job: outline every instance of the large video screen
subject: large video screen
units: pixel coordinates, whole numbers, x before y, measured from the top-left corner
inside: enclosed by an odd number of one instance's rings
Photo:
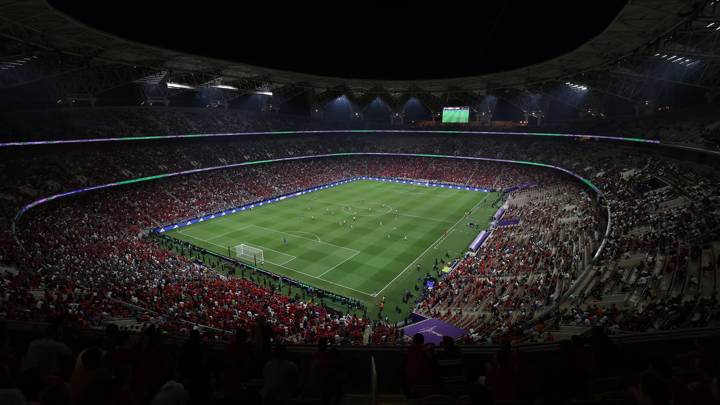
[[[443,109],[442,122],[445,123],[469,123],[469,107],[444,107]]]

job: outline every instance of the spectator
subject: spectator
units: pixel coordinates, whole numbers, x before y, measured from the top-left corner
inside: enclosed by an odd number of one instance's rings
[[[263,372],[264,384],[261,390],[261,395],[266,404],[281,403],[295,396],[299,385],[299,371],[297,365],[289,359],[285,346],[277,344],[270,360],[265,364]]]
[[[341,396],[343,380],[342,379],[342,368],[339,362],[337,349],[333,348],[328,349],[328,338],[321,338],[318,343],[318,351],[314,354],[310,364],[308,374],[304,385],[303,398],[313,398],[320,399],[322,403],[328,404],[337,402]]]
[[[45,337],[35,340],[31,342],[22,363],[22,371],[34,371],[38,376],[57,375],[63,375],[70,358],[71,354],[70,348],[61,341],[63,333],[62,328],[59,324],[52,324],[46,328]]]
[[[189,403],[189,397],[182,384],[175,381],[168,381],[161,387],[159,391],[152,400],[151,405],[185,405]]]
[[[103,354],[100,348],[92,347],[85,350],[78,356],[75,369],[70,379],[70,396],[73,403],[79,405],[90,405],[104,403],[109,403],[112,397],[111,386],[112,377],[109,371],[101,366]]]
[[[424,336],[417,332],[413,337],[412,344],[408,349],[406,354],[405,377],[406,388],[408,393],[412,393],[417,385],[430,385],[433,383],[434,371],[433,357],[429,347],[424,344]]]
[[[17,388],[15,386],[14,382],[11,377],[7,367],[3,366],[0,366],[0,404],[7,405],[25,405],[26,403],[23,393]]]

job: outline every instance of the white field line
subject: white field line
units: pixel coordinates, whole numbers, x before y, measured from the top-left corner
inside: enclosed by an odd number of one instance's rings
[[[456,231],[454,230],[456,229],[452,228],[448,230],[446,234],[442,234],[444,235],[438,240],[431,245],[431,246],[435,245],[434,246],[436,250],[438,245],[446,240],[452,232]]]
[[[277,266],[308,276],[319,280],[323,282],[329,283],[361,294],[365,295],[369,297],[374,297],[374,295],[364,291],[362,291],[340,284],[324,279],[322,279],[318,276],[314,276],[297,270],[292,268],[280,265]]]
[[[255,225],[250,225],[247,227],[254,227],[286,235],[319,243],[350,251],[356,253],[356,254],[361,252],[357,250],[341,246],[315,239],[312,239],[296,235],[293,235],[289,233],[261,226]]]
[[[328,201],[324,201],[319,199],[314,199],[313,201],[323,204],[327,204],[339,206],[343,207],[348,207],[356,209],[361,211],[363,210],[367,210],[367,208],[363,208],[351,205],[346,204],[342,204]],[[406,217],[415,218],[437,222],[451,224],[451,221],[443,220],[435,218],[418,216],[407,214],[398,214],[396,215]],[[392,212],[392,207],[388,206],[391,210],[387,212],[376,214],[371,215],[363,214],[356,214],[362,216],[378,216],[389,215],[393,214]],[[347,214],[354,215],[347,212],[343,210]]]
[[[286,233],[291,234],[302,234],[311,235],[315,237],[318,242],[322,242],[320,238],[317,234],[309,232],[303,231],[286,231]]]
[[[224,250],[228,249],[229,246],[223,246],[209,241],[213,239],[205,239],[188,234],[185,233],[181,230],[177,230],[178,233],[193,239],[212,245],[218,247],[223,248]]]
[[[409,214],[399,214],[397,215],[401,216],[420,219],[425,220],[448,224],[451,224],[451,221],[442,220],[434,218],[419,216],[417,216]]]
[[[244,227],[237,228],[223,233],[218,235],[215,235],[204,241],[211,241],[223,238],[224,236],[237,232],[241,231],[247,228],[247,226],[242,226]],[[196,237],[193,235],[189,235],[191,234],[184,233],[184,231],[177,231],[180,233],[187,236],[194,237]]]
[[[193,239],[215,246],[223,249],[223,251],[229,247],[221,245],[209,241],[213,239],[205,239],[193,236],[182,232],[183,231],[178,231],[178,233]],[[284,265],[297,258],[296,256],[291,255],[281,252],[272,249],[266,248],[266,250],[271,250],[284,255],[292,258],[282,263]],[[280,266],[281,264],[276,263],[270,260],[263,260],[266,262],[276,265]],[[248,242],[246,245],[250,245]],[[232,246],[235,247],[237,246]]]
[[[271,262],[272,261],[265,261],[274,265],[291,271],[300,274],[316,279],[320,280],[323,282],[327,283],[349,290],[365,295],[369,297],[374,297],[373,295],[367,292],[358,290],[347,286],[324,279],[320,278],[320,276],[316,276],[284,265]],[[226,249],[227,247],[210,242],[207,240],[183,233],[180,229],[178,232],[179,233],[189,237],[221,248]],[[353,249],[349,249],[355,251],[353,257],[361,252]]]
[[[319,277],[321,277],[333,270],[342,264],[348,261],[358,255],[360,252],[358,251],[352,255],[335,265],[330,268],[318,276]]]
[[[263,248],[260,250],[266,250],[275,252],[281,254],[281,255],[290,257],[292,258],[282,263],[283,265],[297,258],[297,257],[286,253],[269,248],[266,247],[262,245],[256,244],[246,243],[242,243],[249,246],[259,248]],[[272,262],[268,260],[265,260],[270,263],[278,265],[277,263]],[[235,248],[240,245],[236,245]]]
[[[423,256],[434,246],[442,241],[447,235],[443,234],[418,256],[404,269],[399,273],[385,286],[380,290],[373,295],[375,296],[380,295],[384,290],[398,279],[402,275],[419,259]],[[457,222],[448,229],[448,234],[461,222],[465,219],[464,214]],[[486,200],[489,194],[481,200],[470,209],[470,212]]]
[[[297,257],[290,255],[287,255],[292,257],[292,258],[286,261],[281,264],[275,264],[281,266],[285,265],[290,262],[296,259]]]

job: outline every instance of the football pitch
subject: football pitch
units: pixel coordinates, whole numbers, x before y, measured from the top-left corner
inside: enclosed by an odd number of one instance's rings
[[[365,180],[358,180],[236,213],[219,217],[167,232],[168,235],[222,255],[231,257],[261,268],[340,295],[356,299],[367,304],[369,313],[374,313],[372,308],[386,296],[385,313],[392,320],[404,318],[410,305],[402,302],[402,294],[408,289],[416,298],[426,273],[437,276],[433,266],[460,257],[480,230],[485,229],[495,209],[490,206],[498,198],[497,193],[491,193]],[[245,253],[238,256],[238,248],[241,244]],[[469,228],[468,223],[478,224],[477,228]]]

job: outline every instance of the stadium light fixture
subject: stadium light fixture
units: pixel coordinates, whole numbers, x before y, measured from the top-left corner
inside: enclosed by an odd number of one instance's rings
[[[168,88],[185,89],[190,89],[190,90],[194,89],[194,87],[189,85],[179,83],[171,82],[167,82],[166,84]]]
[[[233,90],[237,91],[238,89],[238,88],[233,86],[227,85],[217,84],[219,85],[214,85],[210,86],[212,87],[220,89]]]
[[[711,22],[705,26],[707,27],[705,28],[709,28],[712,27],[715,23],[716,22]]]
[[[39,58],[35,55],[31,56],[12,60],[0,60],[0,70],[7,70],[19,67],[33,60]]]
[[[588,87],[584,85],[574,83],[570,82],[565,82],[566,85],[577,90],[586,91],[588,90]]]
[[[273,92],[269,91],[259,91],[261,90],[253,92],[258,95],[260,95],[273,96]]]
[[[681,65],[689,66],[699,62],[698,60],[694,60],[690,58],[678,56],[679,55],[672,55],[668,57],[668,56],[669,55],[665,54],[660,55],[658,52],[655,56],[661,55],[659,57],[666,60],[667,61],[674,63],[683,64]]]

